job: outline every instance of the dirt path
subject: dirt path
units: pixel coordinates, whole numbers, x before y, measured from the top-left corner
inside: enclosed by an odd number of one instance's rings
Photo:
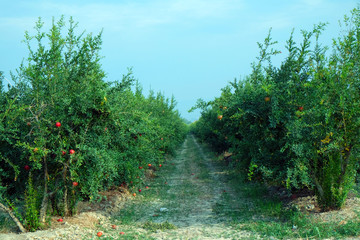
[[[240,218],[242,209],[248,209],[252,206],[237,195],[237,191],[228,184],[229,180],[226,175],[211,157],[203,149],[192,135],[189,135],[178,151],[176,157],[164,164],[160,171],[155,171],[158,176],[144,184],[140,194],[136,188],[132,190],[137,193],[137,197],[131,197],[120,210],[89,212],[83,213],[71,219],[60,225],[55,222],[52,229],[38,232],[18,235],[10,234],[0,234],[0,239],[6,240],[17,239],[100,239],[95,235],[99,231],[104,232],[101,238],[108,239],[218,239],[255,239],[259,237],[249,232],[240,230],[231,224],[234,217]],[[112,229],[112,225],[116,225],[116,229]]]
[[[125,210],[119,213],[120,218],[124,223],[124,216],[133,214],[140,217],[133,222],[136,226],[133,230],[145,235],[150,239],[254,239],[258,237],[246,231],[237,230],[230,225],[233,215],[227,213],[239,213],[239,209],[247,204],[243,202],[239,204],[239,199],[235,197],[234,193],[230,187],[226,184],[226,173],[221,171],[211,158],[207,156],[202,148],[191,134],[190,134],[179,150],[176,158],[169,162],[165,169],[161,173],[160,182],[158,178],[152,183],[151,190],[156,192],[155,197],[151,194],[144,196],[146,198],[130,203],[137,207],[128,212]],[[177,229],[166,229],[165,223],[169,223]]]

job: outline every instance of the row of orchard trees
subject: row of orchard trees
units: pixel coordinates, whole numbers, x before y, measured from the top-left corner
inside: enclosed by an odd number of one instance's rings
[[[282,53],[274,49],[270,33],[263,43],[259,44],[260,54],[258,63],[252,65],[252,73],[242,81],[235,81],[223,89],[221,95],[210,102],[198,101],[197,107],[202,109],[201,119],[194,124],[192,131],[201,139],[208,142],[220,152],[226,150],[231,151],[239,169],[246,169],[248,178],[261,180],[271,184],[282,185],[291,190],[306,188],[314,188],[318,202],[324,210],[341,208],[354,182],[359,164],[360,106],[360,8],[355,8],[349,17],[345,17],[342,23],[344,30],[338,38],[333,41],[332,51],[327,55],[327,48],[320,44],[319,38],[324,28],[324,24],[316,25],[312,31],[302,31],[302,43],[295,43],[292,33],[286,45],[287,55],[279,67],[272,65],[271,56]]]
[[[144,168],[150,164],[157,166],[163,162],[165,154],[172,153],[177,145],[183,141],[186,131],[186,126],[175,108],[175,100],[166,98],[161,94],[150,93],[148,97],[143,96],[141,89],[134,81],[131,71],[118,82],[104,82],[105,74],[101,67],[99,51],[102,43],[101,35],[75,35],[77,25],[71,18],[66,32],[65,22],[62,17],[58,22],[53,21],[51,28],[48,33],[44,33],[41,18],[36,24],[36,36],[25,35],[25,42],[28,46],[29,56],[12,77],[14,84],[5,89],[3,85],[5,78],[0,74],[0,202],[2,207],[11,211],[28,230],[37,230],[46,220],[48,213],[64,216],[74,214],[77,202],[81,199],[98,199],[100,191],[115,185],[135,186],[141,184],[144,174]],[[23,203],[23,207],[19,208],[17,203]]]

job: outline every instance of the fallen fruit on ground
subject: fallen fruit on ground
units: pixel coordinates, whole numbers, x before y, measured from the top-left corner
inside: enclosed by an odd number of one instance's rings
[[[118,227],[116,225],[112,225],[112,228],[115,229]]]
[[[71,155],[75,153],[75,152],[72,148],[69,152]]]
[[[136,195],[136,193],[133,193],[134,198]]]
[[[120,235],[124,235],[125,233],[124,232],[120,232]]]
[[[27,172],[28,171],[30,170],[30,166],[29,165],[25,165],[24,168]]]
[[[100,237],[104,234],[102,232],[98,232],[97,235],[99,237]]]
[[[63,222],[63,220],[64,219],[60,218],[56,221],[61,222]]]
[[[78,182],[73,182],[73,186],[75,187],[78,186]]]
[[[60,122],[56,122],[55,126],[56,124],[56,128],[57,126],[58,128],[62,125],[61,124]]]

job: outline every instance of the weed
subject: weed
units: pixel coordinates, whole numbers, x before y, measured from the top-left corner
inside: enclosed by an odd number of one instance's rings
[[[143,224],[143,228],[148,230],[152,232],[156,232],[158,230],[162,231],[176,229],[177,227],[173,224],[166,221],[162,223],[157,223],[149,221],[148,221]]]

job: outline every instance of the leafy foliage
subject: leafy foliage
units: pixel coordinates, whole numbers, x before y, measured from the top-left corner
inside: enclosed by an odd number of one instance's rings
[[[292,33],[286,45],[288,54],[279,67],[272,65],[271,56],[282,53],[272,48],[276,43],[271,39],[270,32],[264,43],[259,44],[260,52],[257,63],[252,65],[253,71],[248,77],[241,81],[235,81],[222,90],[221,96],[206,104],[200,100],[202,111],[202,117],[192,127],[192,131],[201,138],[217,148],[219,152],[229,150],[238,161],[233,162],[236,167],[247,172],[249,179],[258,179],[270,184],[283,185],[289,189],[314,188],[319,202],[323,209],[336,209],[342,206],[353,183],[358,165],[360,115],[359,76],[359,56],[360,10],[357,8],[352,11],[352,16],[344,18],[345,33],[333,42],[333,52],[327,55],[327,47],[323,47],[319,40],[326,24],[317,24],[312,31],[301,31],[303,39],[299,45],[295,42]]]
[[[25,221],[29,230],[35,230],[45,221],[47,212],[62,215],[71,215],[75,213],[77,202],[82,199],[100,200],[99,191],[105,190],[114,185],[135,186],[141,183],[145,171],[138,168],[148,164],[156,166],[164,161],[165,154],[171,154],[176,146],[183,141],[186,131],[186,126],[175,108],[175,100],[166,98],[161,94],[150,93],[148,97],[143,96],[141,86],[135,84],[131,69],[120,81],[108,82],[104,80],[106,75],[101,66],[101,35],[84,34],[76,35],[77,25],[70,17],[68,31],[63,31],[66,25],[63,17],[56,21],[54,20],[48,33],[43,31],[43,23],[40,18],[35,25],[36,34],[32,36],[26,32],[24,42],[28,46],[29,54],[26,62],[20,66],[16,75],[12,75],[15,86],[9,86],[7,92],[3,88],[3,76],[0,75],[1,84],[0,93],[0,190],[6,188],[5,192],[0,192],[7,198],[25,198]]]

